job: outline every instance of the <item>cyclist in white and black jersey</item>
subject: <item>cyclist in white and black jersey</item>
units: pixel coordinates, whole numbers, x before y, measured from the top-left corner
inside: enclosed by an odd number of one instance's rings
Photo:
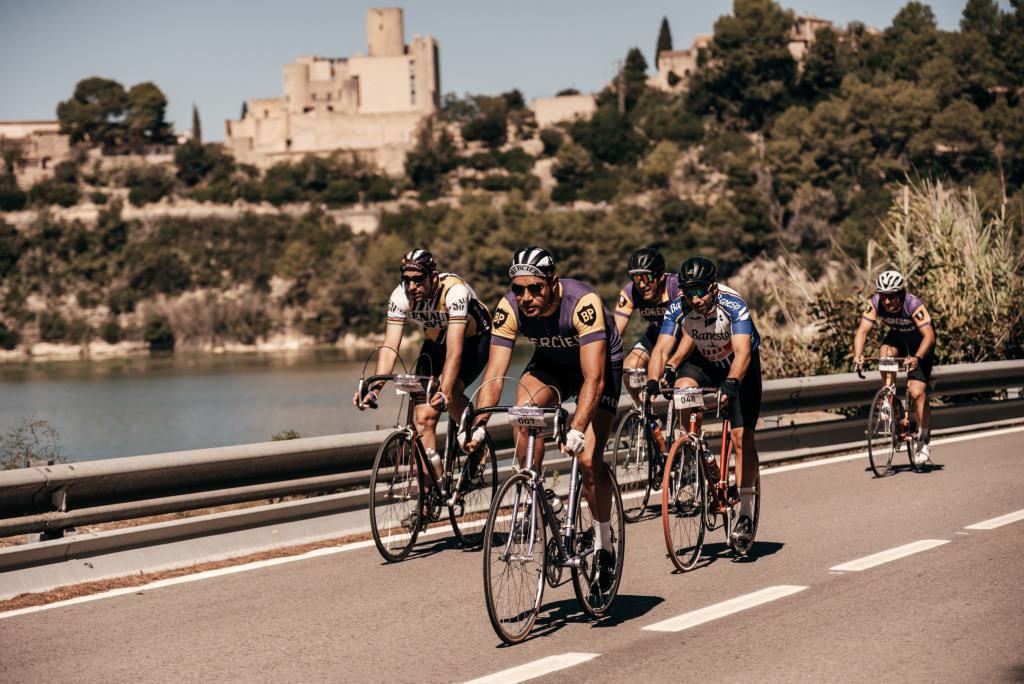
[[[393,371],[404,334],[405,322],[410,320],[423,329],[424,339],[415,370],[415,374],[439,376],[439,388],[427,401],[416,406],[414,417],[428,456],[432,461],[436,455],[436,426],[440,413],[447,409],[450,415],[460,416],[468,400],[464,394],[465,388],[477,378],[487,363],[490,347],[490,315],[466,281],[456,274],[439,272],[434,258],[428,250],[416,249],[406,254],[401,263],[401,282],[392,293],[389,301],[384,345],[381,349],[374,374],[388,374]],[[379,387],[372,387],[361,403],[356,395],[352,402],[359,408],[375,404]]]
[[[657,391],[663,372],[667,371],[665,381],[678,387],[698,387],[719,386],[722,397],[728,401],[727,408],[731,423],[731,438],[736,451],[736,469],[740,508],[733,534],[734,542],[748,546],[753,540],[752,513],[756,491],[755,486],[759,463],[755,439],[755,430],[760,411],[762,384],[759,350],[760,338],[745,302],[739,293],[716,281],[716,266],[705,257],[694,257],[683,262],[678,273],[681,294],[668,307],[648,366],[649,392]],[[669,356],[681,328],[682,336],[674,353]]]

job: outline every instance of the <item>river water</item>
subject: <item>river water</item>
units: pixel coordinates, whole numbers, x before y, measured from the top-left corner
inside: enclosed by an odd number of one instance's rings
[[[59,432],[62,453],[71,461],[136,455],[268,441],[279,431],[293,430],[306,437],[371,430],[393,425],[398,415],[398,397],[387,389],[380,410],[360,412],[350,404],[364,363],[334,349],[270,354],[183,354],[131,357],[103,360],[0,364],[0,436],[31,417],[47,421]],[[528,357],[529,349],[517,349],[510,375],[517,378]],[[514,395],[514,385],[507,382],[503,399]]]

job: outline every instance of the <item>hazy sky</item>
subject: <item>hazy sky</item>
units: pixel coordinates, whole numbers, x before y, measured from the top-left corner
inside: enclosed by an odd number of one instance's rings
[[[78,80],[96,75],[115,79],[126,86],[153,80],[169,98],[168,118],[178,130],[191,128],[191,105],[199,106],[205,139],[223,139],[225,118],[237,118],[243,99],[282,95],[282,66],[302,54],[341,57],[366,50],[365,12],[368,7],[384,6],[346,0],[249,0],[241,3],[222,0],[0,0],[0,119],[55,119],[56,103],[70,96]],[[406,42],[415,34],[432,34],[440,44],[442,92],[494,94],[517,87],[529,98],[550,95],[569,86],[586,92],[600,89],[615,72],[615,64],[631,46],[638,46],[650,62],[662,16],[668,17],[676,49],[689,46],[694,34],[711,32],[716,17],[731,11],[732,0],[622,0],[489,2],[485,0],[408,0],[404,1]],[[802,14],[813,14],[843,25],[854,19],[884,29],[902,4],[902,0],[783,0],[782,5]],[[931,4],[941,28],[956,30],[965,0],[934,0]]]

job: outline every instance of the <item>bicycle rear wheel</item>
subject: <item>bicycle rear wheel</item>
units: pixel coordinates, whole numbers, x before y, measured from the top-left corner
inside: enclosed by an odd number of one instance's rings
[[[623,504],[623,516],[628,523],[637,522],[641,517],[649,500],[651,489],[650,476],[649,443],[641,415],[633,410],[622,416],[615,434],[613,454],[614,478],[618,486]]]
[[[893,403],[898,406],[897,413],[900,421],[896,424],[899,426],[898,435],[899,443],[905,445],[910,466],[916,472],[924,472],[927,468],[927,462],[917,463],[916,460],[917,446],[916,431],[912,417],[908,429],[909,435],[902,430],[902,422],[907,411],[913,411],[912,407],[909,407],[905,410],[903,406],[903,402],[897,399]],[[908,437],[904,442],[904,436]]]
[[[894,408],[899,402],[893,401],[892,392],[884,386],[876,394],[872,402],[869,413],[867,430],[869,463],[875,477],[884,477],[889,473],[893,456],[897,445],[898,433],[896,412]]]
[[[687,437],[682,437],[674,443],[667,460],[662,488],[662,526],[668,554],[678,571],[687,571],[693,568],[699,560],[705,533],[704,510],[708,504],[701,456],[694,450]]]
[[[614,580],[605,590],[600,585],[598,574],[595,570],[595,552],[587,555],[579,567],[572,568],[572,576],[574,592],[584,612],[592,618],[598,618],[607,613],[616,598],[621,582],[624,553],[624,539],[625,521],[621,496],[618,488],[613,486],[610,518],[612,543],[615,557]],[[571,554],[578,556],[593,549],[596,533],[594,516],[581,493],[576,502],[575,527]],[[608,472],[608,477],[612,478],[611,470],[604,464]]]
[[[370,494],[369,508],[372,535],[377,549],[387,562],[397,562],[405,558],[414,546],[420,530],[423,491],[420,484],[423,480],[420,459],[416,457],[414,444],[406,432],[395,432],[388,436],[380,447],[374,461],[369,488]]]
[[[467,454],[457,446],[451,446],[455,453],[452,460],[451,496],[449,506],[449,515],[453,530],[462,545],[467,548],[479,548],[482,542],[487,515],[498,486],[498,472],[497,461],[489,434],[472,454]]]
[[[535,622],[540,609],[544,589],[546,556],[545,528],[541,508],[532,504],[534,491],[527,474],[517,474],[510,478],[499,488],[488,515],[484,533],[483,573],[485,600],[489,618],[496,633],[505,643],[515,644],[524,640]]]

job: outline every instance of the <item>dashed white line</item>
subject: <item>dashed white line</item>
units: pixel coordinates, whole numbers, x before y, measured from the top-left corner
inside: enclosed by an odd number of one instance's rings
[[[861,571],[920,552],[925,551],[949,543],[949,540],[925,539],[877,553],[830,568],[831,571]]]
[[[1024,520],[1024,509],[1015,512],[977,523],[971,525],[965,526],[965,529],[976,530],[991,530],[1017,521]]]
[[[601,655],[594,653],[581,653],[572,652],[541,659],[480,678],[472,680],[465,684],[513,684],[531,679],[560,670],[575,666],[593,659]]]
[[[690,612],[656,623],[643,627],[642,630],[665,632],[677,632],[775,600],[806,590],[807,586],[781,585],[771,587]]]

